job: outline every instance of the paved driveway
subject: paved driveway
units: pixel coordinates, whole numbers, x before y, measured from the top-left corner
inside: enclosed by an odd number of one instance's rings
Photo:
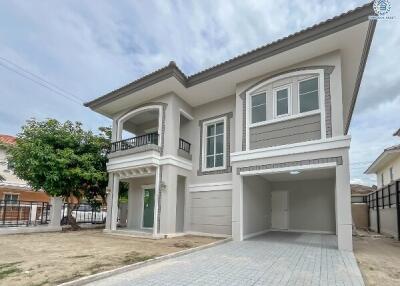
[[[275,232],[271,232],[265,235],[241,242],[230,242],[211,248],[161,262],[94,282],[90,285],[188,285],[313,285],[364,285],[355,259],[352,253],[337,251],[336,237],[332,235],[307,234]]]

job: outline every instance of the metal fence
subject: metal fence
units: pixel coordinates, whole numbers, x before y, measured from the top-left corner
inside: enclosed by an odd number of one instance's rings
[[[64,225],[70,224],[69,223],[67,215],[69,206],[73,209],[72,211],[72,215],[75,219],[77,223],[90,223],[94,224],[99,223],[97,224],[105,223],[106,215],[106,207],[100,207],[96,209],[90,205],[86,203],[72,205],[65,203],[62,208],[62,217],[61,224]]]
[[[37,225],[46,224],[50,221],[50,211],[51,205],[47,202],[30,201],[10,200],[0,200],[0,227],[25,226]]]
[[[376,219],[376,224],[377,232],[381,234],[381,213],[383,209],[388,208],[397,208],[396,212],[397,232],[397,239],[400,240],[400,180],[397,180],[366,196],[366,200],[368,207],[368,222],[369,228],[371,225],[371,213],[375,213]]]

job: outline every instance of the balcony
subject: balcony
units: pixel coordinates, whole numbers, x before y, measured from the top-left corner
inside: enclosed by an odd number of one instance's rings
[[[193,159],[192,158],[191,153],[190,155],[191,144],[185,140],[181,138],[179,138],[178,155],[185,158],[189,160]]]
[[[146,134],[127,139],[122,140],[111,143],[110,153],[114,153],[119,151],[123,151],[133,149],[146,149],[147,151],[147,148],[142,148],[142,146],[152,145],[156,148],[154,149],[158,149],[159,134],[157,133],[149,133],[147,134]]]

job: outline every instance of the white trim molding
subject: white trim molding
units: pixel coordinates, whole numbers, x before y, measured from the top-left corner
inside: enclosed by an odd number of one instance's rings
[[[289,155],[307,153],[328,150],[346,148],[350,148],[350,144],[351,138],[348,134],[344,136],[340,136],[324,139],[317,140],[284,145],[245,151],[231,153],[231,161],[232,163],[249,160],[259,159]]]
[[[188,186],[189,193],[190,192],[198,192],[213,191],[232,190],[233,186],[231,181],[228,181],[224,182],[209,183],[199,184],[192,184]]]
[[[172,155],[160,156],[158,152],[154,151],[149,151],[138,154],[134,154],[113,158],[111,158],[107,164],[107,172],[114,172],[126,170],[132,168],[136,168],[149,166],[172,165],[178,167],[191,171],[193,169],[193,165],[191,161]]]
[[[336,167],[337,163],[335,162],[328,162],[330,163],[325,163],[306,165],[293,166],[287,167],[268,169],[256,170],[239,172],[241,176],[248,176],[265,174],[286,173],[292,171],[300,171],[318,169],[327,169]]]

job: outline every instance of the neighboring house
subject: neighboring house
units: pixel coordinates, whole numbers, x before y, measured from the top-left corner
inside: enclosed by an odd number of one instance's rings
[[[367,195],[375,191],[376,190],[376,186],[371,187],[363,185],[355,184],[351,184],[351,191],[352,211],[353,225],[358,229],[368,229],[368,215]]]
[[[375,191],[376,190],[376,186],[369,187],[369,186],[362,185],[356,184],[351,184],[351,190],[352,202],[355,203],[365,203],[365,199],[363,198],[367,197],[365,196]]]
[[[119,181],[129,182],[127,230],[150,230],[155,237],[186,232],[228,235],[232,235],[234,240],[241,240],[271,230],[336,234],[338,238],[338,249],[352,250],[352,227],[349,164],[350,138],[347,134],[376,22],[367,18],[373,14],[371,3],[187,77],[174,62],[84,105],[112,119],[112,143],[107,166],[110,177],[106,229],[117,232]],[[126,139],[128,131],[133,138]]]
[[[38,191],[34,191],[28,186],[26,182],[17,177],[13,172],[11,168],[7,159],[6,146],[15,144],[16,138],[12,136],[8,135],[0,135],[0,174],[5,180],[0,182],[0,200],[2,204],[6,201],[8,203],[15,203],[18,201],[26,201],[45,202],[49,202],[49,198],[47,194],[43,192]]]
[[[385,149],[384,150],[365,172],[367,174],[376,174],[378,188],[382,188],[383,186],[387,185],[392,182],[400,179],[400,144],[398,145],[392,146]]]

